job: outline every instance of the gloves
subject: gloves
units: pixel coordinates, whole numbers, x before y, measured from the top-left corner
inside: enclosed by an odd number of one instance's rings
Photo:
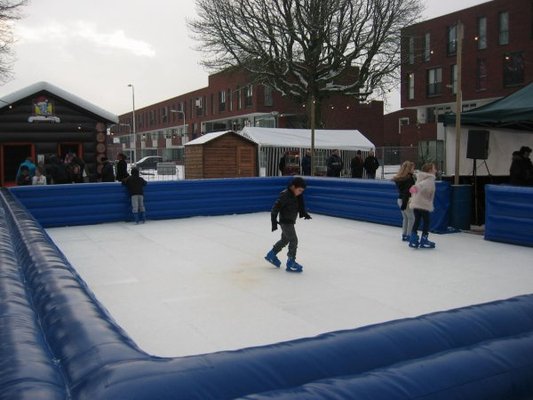
[[[307,213],[305,213],[302,215],[305,220],[308,220],[313,218]]]
[[[272,220],[272,232],[276,231],[278,228],[277,226],[278,224],[276,220]]]
[[[409,189],[409,192],[412,194],[414,194],[418,192],[418,190],[415,186],[411,186]]]

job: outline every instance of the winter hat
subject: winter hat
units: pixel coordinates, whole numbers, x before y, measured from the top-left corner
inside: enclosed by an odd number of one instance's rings
[[[523,154],[527,152],[531,153],[532,151],[532,149],[530,147],[526,146],[522,146],[520,149],[520,153]]]
[[[306,184],[305,180],[301,177],[294,177],[289,185],[289,186],[293,186],[296,188],[306,188]]]

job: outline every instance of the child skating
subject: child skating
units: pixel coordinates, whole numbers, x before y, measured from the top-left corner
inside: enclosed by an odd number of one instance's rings
[[[145,222],[144,190],[144,187],[147,183],[140,175],[138,168],[134,167],[131,171],[131,175],[126,178],[121,183],[126,186],[130,195],[131,199],[132,212],[135,220],[136,224],[143,223]]]
[[[311,216],[306,212],[304,203],[303,194],[306,187],[305,179],[299,177],[295,177],[281,194],[272,207],[271,213],[272,231],[277,231],[278,223],[282,230],[281,238],[266,255],[264,258],[278,268],[281,266],[281,262],[276,255],[288,244],[288,257],[286,265],[286,271],[291,272],[303,272],[303,267],[295,261],[297,252],[298,240],[295,229],[295,225],[297,217],[311,219]],[[278,222],[278,213],[279,214],[279,224]]]
[[[409,205],[414,210],[415,219],[409,241],[409,247],[416,248],[435,248],[435,243],[428,240],[429,229],[430,225],[430,213],[434,208],[433,204],[435,192],[435,180],[436,168],[434,163],[428,163],[423,165],[422,169],[417,175],[416,184],[409,189],[412,195]],[[422,237],[419,239],[417,232],[422,221]]]

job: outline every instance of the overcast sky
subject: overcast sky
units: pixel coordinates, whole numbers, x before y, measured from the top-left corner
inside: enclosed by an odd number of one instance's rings
[[[132,109],[132,95],[129,83],[134,84],[136,108],[138,108],[207,86],[208,73],[199,65],[200,53],[195,50],[196,43],[191,40],[185,21],[195,17],[195,0],[93,0],[89,1],[57,0],[30,0],[29,5],[24,8],[24,18],[15,23],[16,44],[14,48],[16,57],[11,80],[0,87],[0,97],[39,81],[46,81],[62,88],[113,113],[122,114]],[[425,0],[424,20],[482,3],[487,0]],[[388,111],[399,108],[398,94],[392,94]]]

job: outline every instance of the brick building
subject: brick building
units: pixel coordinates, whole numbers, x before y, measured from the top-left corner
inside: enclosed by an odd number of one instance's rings
[[[434,159],[442,159],[443,154],[439,154],[444,148],[440,142],[444,139],[443,126],[438,123],[439,115],[456,111],[457,72],[457,25],[460,20],[464,28],[462,78],[463,111],[473,109],[510,94],[533,80],[533,2],[529,0],[493,0],[485,3],[413,25],[402,30],[402,49],[404,60],[401,70],[401,104],[403,108],[416,110],[416,124],[402,127],[402,135],[397,139],[412,141],[418,138],[432,148]],[[392,119],[397,122],[396,116],[390,116],[385,119]]]
[[[292,128],[299,128],[307,126],[307,113],[303,104],[296,104],[286,97],[266,86],[252,84],[248,75],[240,69],[232,69],[209,76],[207,87],[166,100],[135,110],[135,118],[137,159],[149,155],[161,155],[166,160],[183,161],[183,145],[205,133],[228,130],[238,131],[246,126]],[[383,102],[360,103],[354,97],[336,96],[324,101],[322,108],[323,129],[357,129],[366,135],[368,139],[377,145],[382,144],[383,128]],[[133,124],[131,112],[119,116],[120,123],[110,129],[112,134],[109,138],[110,158],[120,151],[131,155],[134,144],[131,133]]]

